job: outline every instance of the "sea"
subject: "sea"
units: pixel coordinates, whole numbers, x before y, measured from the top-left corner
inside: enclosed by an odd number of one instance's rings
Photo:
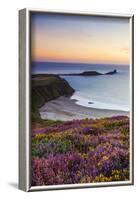
[[[90,107],[99,109],[118,110],[125,111],[129,111],[130,105],[130,73],[129,66],[127,65],[123,65],[95,64],[73,63],[46,62],[32,62],[31,68],[32,70],[32,74],[62,74],[61,76],[62,78],[66,79],[69,84],[75,89],[75,91],[71,98],[77,100],[75,103],[86,107]],[[94,70],[101,73],[106,73],[113,70],[116,69],[117,73],[112,75],[90,76],[87,77],[83,76],[68,76],[62,75],[65,74],[76,73],[80,73],[86,71],[90,71]]]

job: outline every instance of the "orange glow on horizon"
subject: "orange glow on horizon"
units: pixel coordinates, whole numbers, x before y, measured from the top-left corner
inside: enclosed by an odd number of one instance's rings
[[[94,51],[91,49],[84,51],[79,50],[71,52],[64,50],[64,52],[55,50],[56,51],[50,51],[43,49],[38,49],[34,48],[33,50],[32,48],[32,60],[45,61],[51,60],[55,61],[64,62],[76,62],[95,63],[106,63],[125,64],[129,64],[129,58],[126,53],[121,54],[113,52],[113,49],[112,51],[102,50],[98,51],[98,49],[95,49]]]

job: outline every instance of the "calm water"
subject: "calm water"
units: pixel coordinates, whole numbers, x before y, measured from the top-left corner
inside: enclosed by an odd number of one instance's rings
[[[77,100],[76,104],[82,105],[87,107],[91,107],[103,109],[109,109],[129,111],[129,67],[127,66],[118,65],[85,64],[63,63],[45,63],[33,62],[32,65],[32,72],[33,74],[44,73],[54,74],[79,73],[84,71],[95,70],[104,73],[112,70],[117,69],[118,73],[113,75],[107,75],[90,77],[74,76],[63,76],[75,90],[75,91],[74,95],[70,98]]]

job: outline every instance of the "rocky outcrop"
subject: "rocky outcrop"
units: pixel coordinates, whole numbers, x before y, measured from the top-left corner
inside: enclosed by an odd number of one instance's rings
[[[68,96],[73,94],[74,90],[65,79],[62,78],[57,75],[45,75],[40,74],[42,75],[32,75],[31,88],[31,95],[32,99],[31,100],[31,104],[32,110],[36,110],[40,107],[46,102],[52,100],[61,96],[65,96],[66,95]]]
[[[112,75],[117,73],[117,70],[115,68],[114,70],[107,73],[104,74],[106,75]]]
[[[115,68],[114,70],[109,72],[105,73],[104,74],[96,71],[85,71],[81,73],[77,73],[67,74],[60,74],[58,75],[67,76],[92,76],[105,75],[111,75],[117,73],[117,71]]]

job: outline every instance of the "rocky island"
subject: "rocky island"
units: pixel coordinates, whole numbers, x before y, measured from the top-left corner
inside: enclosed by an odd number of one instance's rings
[[[102,73],[95,71],[85,71],[81,73],[77,73],[65,74],[60,74],[58,75],[67,76],[92,76],[105,75],[112,75],[117,73],[117,70],[115,69],[112,71],[110,71],[106,73]]]

